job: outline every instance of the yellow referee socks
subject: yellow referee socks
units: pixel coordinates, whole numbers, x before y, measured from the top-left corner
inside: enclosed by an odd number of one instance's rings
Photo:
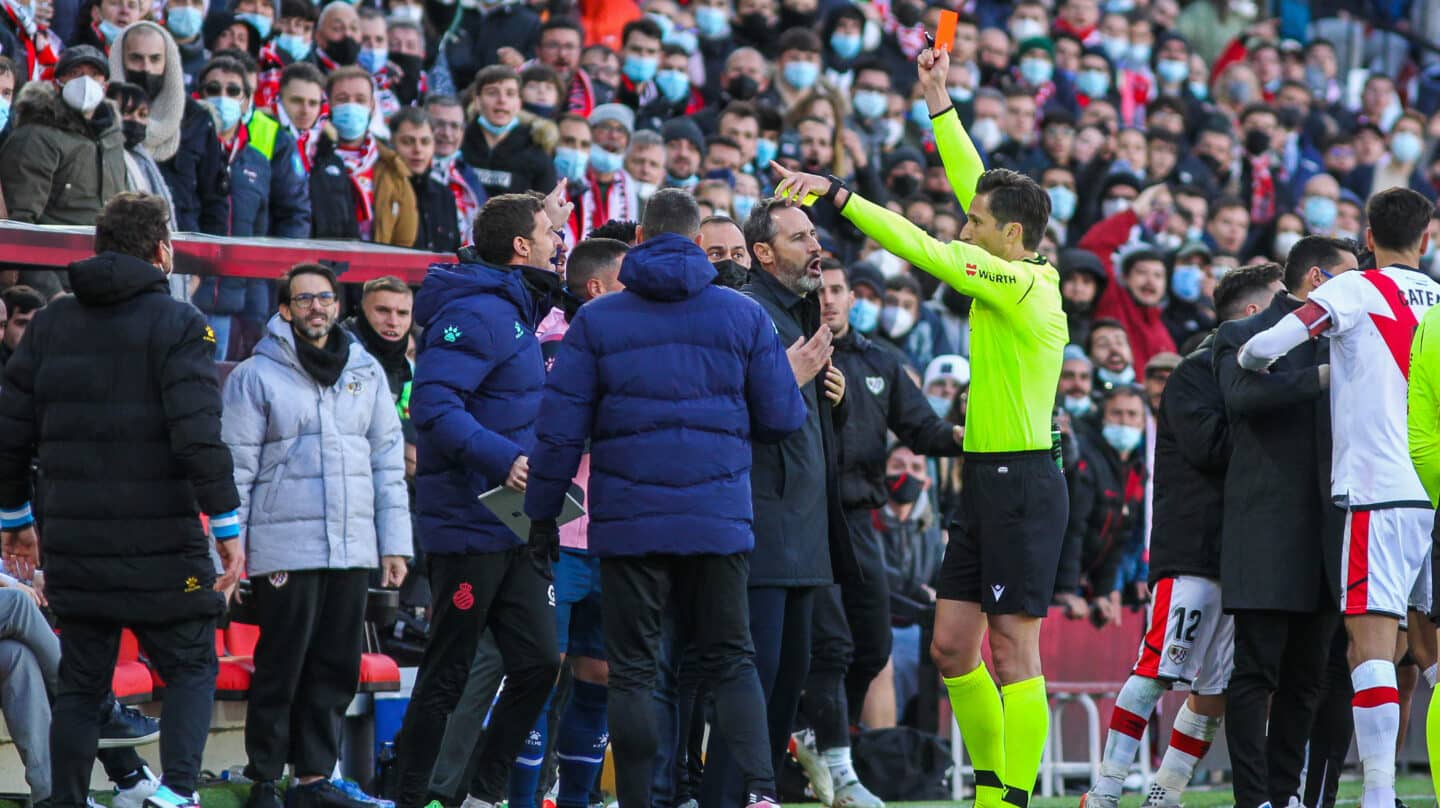
[[[1049,728],[1049,712],[1044,676],[1039,676],[1002,686],[1006,769],[1005,784],[1009,787],[1007,801],[1016,806],[1026,806],[1036,783]]]
[[[1426,741],[1432,779],[1436,794],[1440,794],[1440,691],[1433,693],[1428,709],[1426,719]]]
[[[1005,791],[1006,773],[1006,715],[1001,702],[1000,694],[982,662],[975,670],[961,676],[943,679],[964,746],[970,757],[975,772],[976,786],[975,808],[1001,808]]]

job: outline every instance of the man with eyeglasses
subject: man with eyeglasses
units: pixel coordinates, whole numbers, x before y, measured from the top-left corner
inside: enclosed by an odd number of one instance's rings
[[[488,198],[484,185],[475,169],[460,159],[462,141],[466,123],[466,115],[458,99],[447,95],[432,95],[426,98],[425,110],[430,117],[434,140],[434,155],[431,166],[431,177],[449,187],[455,200],[462,244],[470,243],[472,226],[475,216]]]
[[[592,81],[588,72],[579,65],[584,38],[584,32],[579,22],[572,18],[558,16],[546,22],[541,30],[537,54],[538,61],[556,71],[568,89],[564,105],[564,110],[588,117],[595,107],[612,100],[613,92],[609,85]]]
[[[255,109],[247,118],[246,112],[252,109],[252,89],[241,62],[221,55],[210,60],[196,77],[200,98],[214,110],[220,127],[219,140],[228,166],[232,237],[270,236],[284,238],[306,238],[311,234],[310,191],[294,138],[267,113]],[[216,359],[223,360],[228,352],[230,332],[237,318],[262,326],[269,312],[269,283],[260,279],[210,277],[202,279],[191,300],[204,312],[217,334]]]
[[[371,570],[381,568],[381,586],[399,587],[412,549],[401,424],[381,364],[338,325],[337,283],[331,270],[316,264],[299,264],[279,280],[279,306],[253,356],[238,365],[225,384],[222,435],[235,460],[235,482],[240,495],[240,526],[248,552],[248,570],[260,632],[246,716],[246,774],[253,782],[246,808],[281,808],[276,785],[289,761],[295,773],[284,803],[292,808],[361,808],[370,804],[354,785],[329,780],[338,758],[343,715],[355,692],[364,642],[364,615]]]

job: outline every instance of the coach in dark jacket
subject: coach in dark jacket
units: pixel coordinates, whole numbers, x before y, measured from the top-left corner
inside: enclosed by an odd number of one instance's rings
[[[667,613],[667,589],[684,620],[679,630],[695,637],[704,647],[692,649],[703,679],[713,688],[723,734],[749,794],[773,795],[773,766],[766,736],[766,711],[756,676],[749,630],[758,616],[745,610],[747,556],[756,543],[751,526],[752,444],[781,439],[804,423],[807,412],[770,318],[753,300],[713,283],[717,273],[695,241],[700,224],[699,205],[682,189],[666,189],[651,198],[637,236],[641,243],[626,255],[618,278],[626,290],[587,302],[573,321],[548,379],[526,509],[539,520],[557,516],[588,437],[591,450],[589,548],[602,558],[602,585],[608,599],[604,632],[610,653],[611,729],[615,739],[620,800],[649,806],[657,747],[654,706],[662,615]]]
[[[1214,365],[1230,420],[1234,446],[1225,480],[1221,559],[1222,602],[1226,611],[1235,614],[1235,669],[1230,682],[1226,710],[1227,739],[1235,759],[1250,765],[1236,765],[1236,802],[1242,806],[1287,798],[1297,790],[1306,739],[1315,713],[1326,656],[1339,622],[1341,512],[1330,503],[1331,432],[1327,340],[1305,341],[1261,374],[1241,370],[1236,359],[1240,345],[1294,311],[1327,277],[1356,267],[1356,258],[1344,242],[1322,237],[1305,237],[1290,250],[1285,271],[1286,291],[1277,294],[1268,308],[1248,318],[1222,324],[1215,340]]]
[[[494,708],[487,733],[476,755],[468,795],[486,802],[497,803],[505,793],[509,770],[547,699],[559,667],[553,610],[547,606],[547,592],[553,598],[553,579],[546,565],[535,564],[518,536],[477,497],[503,485],[510,492],[524,492],[545,367],[535,329],[559,298],[560,278],[551,262],[561,245],[554,231],[569,218],[570,209],[556,199],[517,194],[492,197],[476,216],[475,245],[459,251],[460,264],[432,265],[416,298],[415,319],[424,329],[412,388],[411,416],[417,430],[416,506],[434,600],[431,634],[396,746],[399,752],[399,808],[424,806],[446,722],[464,690],[481,634],[491,630],[502,654],[507,683]]]
[[[68,267],[75,296],[58,299],[36,315],[5,371],[0,401],[0,510],[5,512],[7,560],[15,564],[18,545],[35,541],[33,532],[10,533],[28,518],[30,460],[37,452],[46,483],[44,552],[50,605],[60,619],[63,664],[52,723],[53,800],[64,805],[85,805],[97,743],[99,708],[109,692],[122,625],[133,628],[166,684],[161,741],[166,746],[164,784],[176,793],[193,792],[209,725],[217,666],[213,645],[214,622],[224,607],[199,514],[208,513],[227,569],[222,585],[233,585],[243,564],[235,510],[239,505],[230,454],[220,437],[220,398],[212,357],[214,337],[198,310],[170,298],[166,275],[174,260],[168,232],[169,210],[159,197],[124,192],[108,203],[96,224],[96,256]]]

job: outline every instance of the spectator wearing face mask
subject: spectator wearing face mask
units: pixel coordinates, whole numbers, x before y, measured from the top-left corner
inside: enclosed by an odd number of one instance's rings
[[[1436,187],[1430,183],[1425,175],[1424,144],[1425,119],[1417,112],[1405,112],[1395,123],[1388,137],[1387,151],[1375,164],[1357,166],[1345,180],[1345,187],[1364,200],[1383,190],[1394,187],[1408,187],[1424,195],[1433,202],[1436,198]]]
[[[380,159],[380,144],[368,129],[374,110],[374,86],[371,76],[361,68],[353,67],[335,69],[326,78],[326,96],[329,100],[329,117],[313,149],[307,145],[306,153],[313,154],[310,176],[312,232],[315,237],[373,240],[377,194],[375,168]]]
[[[54,17],[55,3],[35,3],[29,6],[7,3],[0,7],[0,46],[5,54],[14,59],[17,65],[18,83],[43,79],[57,62],[64,47],[64,39],[50,27]],[[62,18],[61,22],[67,27],[73,23],[73,19]]]
[[[1073,474],[1066,476],[1070,486],[1070,518],[1055,591],[1074,591],[1077,585],[1090,602],[1097,624],[1121,623],[1121,566],[1125,556],[1140,544],[1141,533],[1135,527],[1144,523],[1146,469],[1143,443],[1147,408],[1142,391],[1133,385],[1122,385],[1106,391],[1101,403],[1101,441],[1080,442],[1081,455]]]
[[[1142,366],[1152,354],[1166,351],[1175,352],[1176,346],[1162,319],[1162,308],[1166,292],[1166,273],[1164,261],[1160,254],[1146,247],[1125,253],[1118,275],[1111,271],[1113,283],[1107,286],[1095,308],[1097,317],[1116,319],[1123,324],[1135,353],[1134,362]],[[1158,205],[1168,203],[1168,192],[1163,185],[1155,185],[1137,197],[1132,207],[1114,214],[1098,223],[1081,241],[1080,247],[1091,251],[1105,264],[1113,265],[1114,256],[1129,239],[1132,230],[1151,217]]]
[[[1071,344],[1065,347],[1057,396],[1058,405],[1069,415],[1072,429],[1081,433],[1082,437],[1087,438],[1092,433],[1099,435],[1099,409],[1094,392],[1094,364],[1079,345]]]
[[[84,22],[76,25],[74,35],[66,40],[70,45],[81,44],[91,46],[103,53],[107,53],[127,26],[141,18],[140,4],[121,2],[103,2],[103,0],[86,0],[81,5],[79,12],[79,20]]]
[[[664,121],[677,117],[695,115],[706,107],[706,101],[699,88],[692,85],[689,74],[689,55],[681,46],[674,44],[665,44],[661,52],[659,66],[653,80],[656,92],[653,98],[639,108],[637,116],[637,127],[657,131]]]
[[[67,49],[57,64],[54,82],[32,82],[23,89],[15,106],[15,128],[0,150],[0,183],[11,220],[39,224],[93,225],[104,203],[127,187],[123,138],[118,111],[103,98],[111,67],[97,49],[79,44]]]
[[[1096,307],[1110,283],[1108,274],[1101,260],[1091,251],[1079,248],[1070,248],[1059,251],[1057,264],[1060,270],[1062,301],[1062,307],[1066,313],[1071,344],[1084,344],[1089,334]]]
[[[163,199],[170,211],[170,227],[176,227],[174,211],[168,188],[158,166],[143,146],[150,116],[150,101],[143,89],[136,85],[124,82],[107,85],[106,97],[114,102],[121,115],[124,140],[128,188],[141,192],[157,195]]]
[[[1086,346],[1086,352],[1094,366],[1095,387],[1099,393],[1118,386],[1134,384],[1136,377],[1130,344],[1124,327],[1118,320],[1102,318],[1093,323]]]
[[[534,190],[547,191],[555,185],[556,173],[553,158],[536,142],[534,124],[521,122],[520,114],[519,76],[509,67],[493,65],[476,73],[472,91],[479,112],[465,130],[462,148],[463,160],[476,170],[488,194],[494,195]]]
[[[260,66],[260,75],[255,94],[255,104],[262,109],[274,109],[279,101],[282,74],[288,66],[308,59],[314,46],[314,31],[317,21],[316,7],[305,0],[281,0],[279,21],[276,25],[276,35],[261,48],[258,59]]]
[[[1175,255],[1168,281],[1169,294],[1162,313],[1162,320],[1176,347],[1182,347],[1196,334],[1209,331],[1216,325],[1216,317],[1210,293],[1213,289],[1213,282],[1209,275],[1206,263],[1210,257],[1208,251],[1201,243],[1196,242],[1184,246]]]
[[[880,313],[878,327],[879,341],[888,343],[904,353],[909,363],[916,368],[926,367],[937,354],[950,353],[948,344],[940,345],[941,336],[927,316],[923,318],[920,303],[922,291],[917,281],[907,273],[889,278],[885,283],[884,304]]]
[[[314,32],[314,46],[311,50],[308,59],[327,75],[338,68],[356,65],[360,54],[360,23],[358,13],[349,3],[330,3],[320,12]]]

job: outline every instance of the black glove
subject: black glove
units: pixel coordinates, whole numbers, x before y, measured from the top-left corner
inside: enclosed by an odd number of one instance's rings
[[[531,524],[528,546],[533,556],[537,559],[547,559],[553,563],[558,561],[560,556],[559,529],[554,520],[534,520]]]

